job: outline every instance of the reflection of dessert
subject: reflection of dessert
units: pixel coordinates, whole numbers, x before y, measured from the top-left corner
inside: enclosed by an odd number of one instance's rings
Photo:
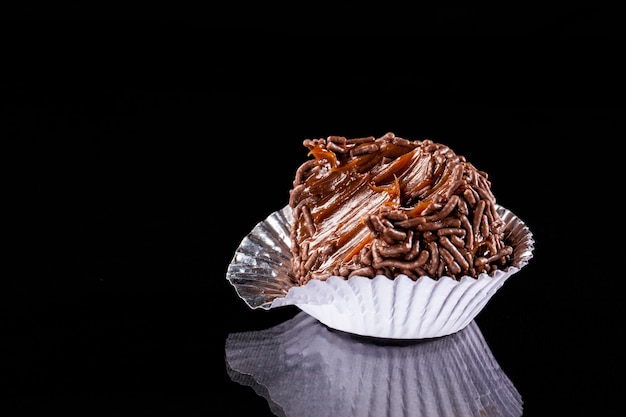
[[[288,417],[407,416],[520,417],[523,413],[523,399],[492,353],[478,325],[473,321],[464,329],[448,337],[422,341],[396,341],[362,338],[340,332],[332,331],[304,313],[300,313],[291,319],[269,329],[229,334],[225,342],[226,371],[233,381],[251,387],[261,396],[265,398],[275,415]]]
[[[504,224],[498,213],[488,176],[445,145],[428,140],[408,140],[388,133],[379,138],[371,137],[352,139],[332,135],[325,139],[305,140],[303,144],[314,158],[306,161],[296,171],[289,202],[294,218],[290,231],[293,273],[300,286],[313,279],[325,280],[334,275],[346,279],[356,275],[371,278],[381,274],[392,279],[404,274],[413,280],[425,275],[437,280],[445,275],[459,281],[463,276],[478,277],[481,273],[492,274],[511,265],[513,248],[505,241]]]

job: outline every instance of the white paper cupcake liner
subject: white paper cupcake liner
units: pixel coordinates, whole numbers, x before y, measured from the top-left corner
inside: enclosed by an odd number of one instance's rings
[[[330,330],[305,312],[300,312],[291,319],[269,329],[228,334],[225,344],[225,359],[229,376],[235,382],[252,387],[256,393],[266,399],[274,414],[287,417],[364,417],[369,416],[426,417],[460,416],[467,417],[518,417],[522,415],[523,407],[522,397],[495,359],[475,321],[470,322],[466,328],[449,337],[418,341],[386,341],[379,343],[373,340]]]
[[[437,280],[424,276],[415,281],[405,276],[399,276],[392,280],[383,276],[372,278],[356,277],[346,280],[340,277],[331,277],[325,281],[313,280],[302,286],[297,285],[293,277],[290,259],[290,224],[292,220],[290,207],[286,206],[255,226],[249,235],[244,238],[235,253],[225,276],[235,288],[239,296],[252,308],[270,309],[290,305],[294,305],[331,328],[364,336],[398,339],[418,339],[445,336],[461,330],[473,320],[500,287],[513,275],[526,265],[533,256],[534,240],[528,227],[516,215],[499,205],[497,209],[505,222],[505,238],[513,248],[513,261],[511,266],[492,275],[482,274],[475,278],[467,276],[457,280],[444,276]]]

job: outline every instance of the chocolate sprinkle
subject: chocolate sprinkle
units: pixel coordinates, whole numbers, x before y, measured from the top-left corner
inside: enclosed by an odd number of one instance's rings
[[[511,264],[512,247],[504,241],[503,222],[498,215],[488,176],[444,145],[428,140],[409,140],[397,137],[391,132],[379,138],[369,137],[350,139],[340,136],[330,136],[326,139],[305,139],[303,144],[314,158],[303,163],[297,170],[290,194],[289,204],[293,210],[294,221],[291,227],[292,261],[297,282],[302,285],[313,279],[324,280],[333,275],[349,278],[358,275],[372,278],[380,274],[393,279],[402,273],[415,280],[424,275],[437,279],[445,275],[458,280],[463,276],[477,277],[481,273],[490,274]]]

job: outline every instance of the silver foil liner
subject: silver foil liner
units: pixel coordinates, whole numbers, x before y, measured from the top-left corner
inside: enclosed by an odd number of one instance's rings
[[[293,318],[269,329],[228,334],[225,344],[225,359],[227,372],[233,381],[253,388],[257,394],[266,399],[274,415],[288,417],[365,417],[369,416],[426,417],[460,416],[467,417],[520,417],[523,411],[523,398],[495,359],[475,321],[450,337],[415,341],[395,341],[365,338],[331,330],[303,311]]]
[[[448,277],[436,279],[424,276],[415,281],[404,275],[391,279],[381,275],[373,278],[354,277],[347,280],[341,277],[331,277],[325,281],[313,280],[302,286],[297,284],[292,273],[291,256],[290,224],[293,220],[290,206],[286,206],[257,224],[238,246],[226,273],[226,278],[234,287],[238,295],[252,308],[270,309],[293,304],[331,328],[364,336],[398,339],[417,339],[444,336],[459,331],[470,323],[507,279],[525,266],[533,256],[534,244],[532,233],[522,220],[505,208],[498,206],[498,211],[505,223],[505,239],[513,248],[513,259],[510,266],[491,275],[484,274],[474,277],[465,276],[458,280]]]

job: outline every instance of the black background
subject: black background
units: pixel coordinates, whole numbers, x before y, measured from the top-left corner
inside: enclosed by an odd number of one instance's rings
[[[0,387],[5,416],[57,411],[85,415],[271,415],[265,399],[226,376],[224,342],[230,332],[267,329],[293,316],[297,310],[251,311],[225,279],[225,271],[240,241],[257,223],[286,204],[295,168],[307,158],[302,139],[339,135],[354,137],[392,133],[410,139],[428,138],[447,144],[490,175],[497,200],[527,223],[537,242],[530,264],[506,283],[476,319],[496,359],[522,395],[526,416],[614,415],[620,408],[623,351],[616,344],[623,335],[623,221],[621,197],[624,189],[621,150],[625,130],[622,22],[614,10],[570,6],[564,9],[487,11],[467,8],[436,8],[420,11],[371,9],[358,16],[349,8],[322,10],[304,5],[304,11],[258,9],[252,10],[167,9],[85,10],[27,8],[3,16],[2,33],[5,46],[0,95],[0,137],[4,138],[6,230],[6,271],[2,277]]]

